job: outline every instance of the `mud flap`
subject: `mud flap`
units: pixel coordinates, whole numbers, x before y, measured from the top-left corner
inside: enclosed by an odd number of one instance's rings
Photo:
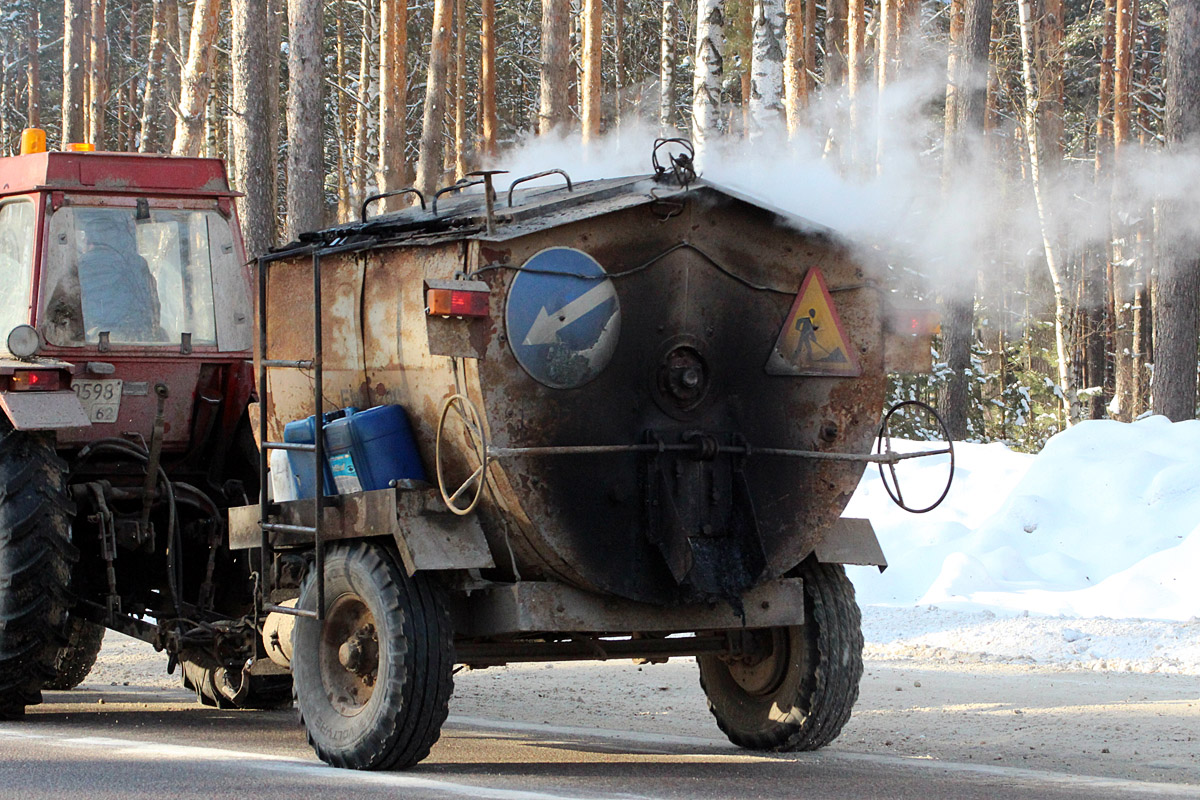
[[[881,573],[889,566],[869,520],[857,518],[839,518],[829,529],[815,550],[817,560],[823,563],[877,566]]]
[[[91,423],[80,401],[72,390],[45,392],[0,392],[0,407],[16,430],[51,430],[88,427]]]

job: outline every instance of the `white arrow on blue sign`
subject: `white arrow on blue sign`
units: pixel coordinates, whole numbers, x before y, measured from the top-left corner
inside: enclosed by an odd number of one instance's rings
[[[594,379],[608,363],[615,349],[620,329],[620,307],[614,285],[601,265],[588,254],[574,248],[556,247],[540,251],[525,262],[510,286],[505,312],[508,339],[518,362],[532,378],[549,387],[559,389],[577,388]]]

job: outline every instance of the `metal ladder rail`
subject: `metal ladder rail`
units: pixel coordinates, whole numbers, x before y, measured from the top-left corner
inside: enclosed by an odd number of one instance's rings
[[[318,248],[312,248],[314,326],[312,359],[308,360],[267,359],[267,282],[268,264],[290,254],[260,256],[258,277],[259,323],[258,355],[259,359],[260,469],[260,525],[262,536],[259,603],[263,611],[323,620],[325,616],[324,545],[322,530],[324,510],[327,506],[325,494],[324,469],[323,343],[321,325],[321,254]],[[267,372],[268,368],[312,369],[314,378],[314,440],[312,444],[273,442],[266,439],[268,411]],[[270,450],[313,452],[316,481],[313,526],[268,523],[270,507],[266,492]],[[270,541],[271,532],[309,533],[313,535],[317,592],[317,609],[311,610],[278,605],[269,602],[273,582],[274,550]]]

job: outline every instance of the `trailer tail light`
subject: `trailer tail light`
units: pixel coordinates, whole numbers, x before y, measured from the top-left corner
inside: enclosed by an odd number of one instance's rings
[[[60,370],[42,370],[30,369],[14,371],[9,380],[9,390],[14,391],[56,391],[64,388]]]
[[[428,281],[426,291],[426,313],[431,316],[476,317],[487,317],[489,313],[489,287],[483,281]]]

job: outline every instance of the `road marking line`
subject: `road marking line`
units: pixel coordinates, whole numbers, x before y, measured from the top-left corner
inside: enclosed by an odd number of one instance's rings
[[[748,761],[839,762],[978,775],[1055,786],[1086,787],[1097,790],[1115,790],[1166,797],[1196,798],[1200,792],[1200,785],[1152,782],[1052,772],[1018,767],[978,764],[882,754],[856,753],[825,750],[803,753],[746,752],[724,739],[519,722],[509,722],[478,717],[450,715],[446,723],[498,732],[507,730],[561,737],[596,738],[628,742],[640,745],[670,745],[694,748],[713,748],[729,751],[721,754],[673,754],[698,760],[731,758]]]
[[[78,750],[97,751],[104,757],[120,756],[150,760],[169,758],[194,762],[198,761],[239,770],[253,769],[285,773],[290,777],[334,782],[340,789],[352,783],[368,786],[431,791],[462,797],[495,800],[581,800],[585,795],[575,794],[566,795],[544,792],[508,789],[466,784],[393,772],[369,772],[336,768],[299,758],[202,746],[169,744],[139,740],[96,736],[71,736],[10,730],[0,725],[0,740],[35,741],[41,745]],[[636,796],[623,794],[590,797],[600,798],[605,797],[629,800]]]

